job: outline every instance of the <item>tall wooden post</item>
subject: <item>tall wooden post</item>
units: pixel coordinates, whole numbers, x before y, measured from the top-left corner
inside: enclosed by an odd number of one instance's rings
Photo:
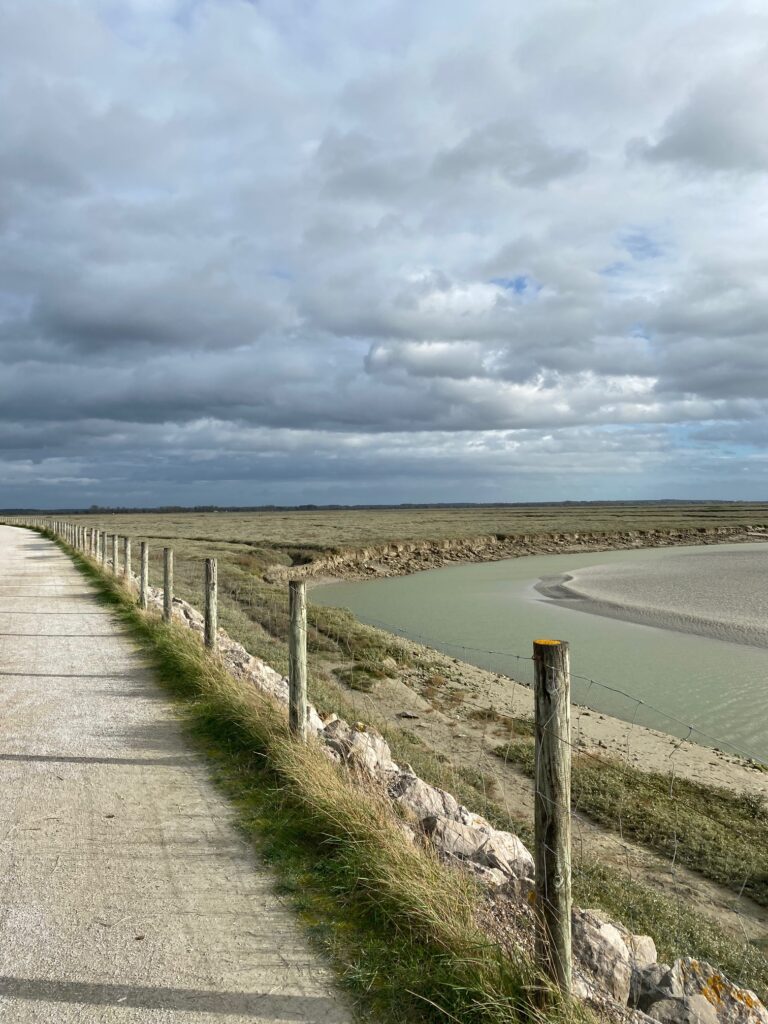
[[[571,931],[571,804],[570,664],[568,644],[562,641],[543,639],[534,641],[533,652],[535,675],[535,812],[536,958],[539,968],[566,994],[570,994],[572,977]]]
[[[112,534],[112,570],[114,575],[117,576],[119,569],[119,534]]]
[[[139,605],[142,610],[146,610],[148,605],[149,565],[149,547],[148,542],[142,541],[140,547],[140,570],[139,593]]]
[[[172,619],[173,591],[173,549],[166,547],[163,549],[164,561],[164,593],[163,616],[165,621],[170,623]]]
[[[216,647],[217,631],[217,562],[215,558],[205,558],[205,574],[204,587],[205,591],[204,616],[204,640],[207,647],[212,649]]]
[[[107,531],[101,531],[101,561],[104,566],[106,566],[107,556]]]
[[[307,734],[307,645],[306,585],[304,580],[291,580],[289,584],[289,607],[290,617],[289,640],[289,729],[298,738],[305,742]]]
[[[130,586],[132,581],[131,578],[131,541],[129,537],[125,537],[123,547],[123,574],[127,585]]]

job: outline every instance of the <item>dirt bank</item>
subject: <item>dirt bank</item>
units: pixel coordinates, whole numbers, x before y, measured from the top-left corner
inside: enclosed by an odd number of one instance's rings
[[[395,542],[353,550],[319,558],[307,564],[288,567],[272,566],[264,576],[271,582],[282,582],[289,578],[319,579],[323,578],[360,579],[399,576],[456,563],[485,562],[537,554],[582,552],[747,542],[768,539],[768,524],[757,523],[746,526],[699,527],[687,529],[505,535],[493,535],[435,541]]]

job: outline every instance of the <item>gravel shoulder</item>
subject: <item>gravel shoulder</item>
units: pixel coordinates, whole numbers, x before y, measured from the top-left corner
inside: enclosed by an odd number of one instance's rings
[[[24,530],[0,526],[0,772],[4,797],[0,811],[0,1018],[20,1024],[137,1024],[275,1022],[290,1021],[345,1024],[353,1018],[328,969],[309,947],[294,914],[276,895],[272,878],[236,830],[231,809],[210,782],[204,763],[186,744],[172,704],[163,696],[133,645],[72,563],[54,544]]]

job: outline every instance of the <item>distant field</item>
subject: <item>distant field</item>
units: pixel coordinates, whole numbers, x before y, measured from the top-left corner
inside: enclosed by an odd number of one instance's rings
[[[590,531],[615,532],[636,529],[665,529],[726,525],[741,525],[768,520],[768,503],[761,504],[536,506],[507,508],[328,510],[246,512],[107,514],[81,517],[88,522],[136,537],[160,540],[182,540],[207,545],[206,554],[215,555],[217,551],[250,550],[262,564],[302,562],[325,553],[395,541],[442,540],[496,534],[508,535],[553,532]]]

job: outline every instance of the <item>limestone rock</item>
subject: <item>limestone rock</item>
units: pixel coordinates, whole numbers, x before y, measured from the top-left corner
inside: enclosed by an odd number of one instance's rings
[[[572,917],[573,927],[572,939],[574,955],[583,970],[587,972],[587,983],[592,982],[600,990],[622,1005],[628,1001],[632,976],[632,963],[629,949],[618,928],[598,915],[595,911],[574,908]]]
[[[671,970],[670,965],[661,963],[652,963],[644,966],[635,966],[632,975],[629,998],[629,1005],[644,1011],[648,1009],[653,1002],[672,996],[682,997],[683,993],[682,985],[673,986],[666,980]]]
[[[308,704],[307,711],[307,722],[310,731],[317,734],[322,734],[325,728],[325,724],[313,704]]]
[[[671,968],[664,965],[637,970],[632,985],[632,1002],[656,1021],[672,1024],[768,1024],[768,1011],[753,992],[736,986],[721,972],[707,963],[690,958],[676,960]]]
[[[486,819],[480,815],[470,811],[462,805],[459,810],[459,816],[458,820],[464,825],[474,828],[484,828],[489,829],[492,827]]]
[[[647,1015],[654,1021],[663,1022],[663,1024],[718,1024],[718,1016],[711,1004],[703,996],[693,996],[684,998],[667,998],[659,1000],[650,1007]]]
[[[378,733],[368,728],[364,730],[353,728],[350,733],[348,740],[348,756],[349,760],[362,766],[372,773],[382,772],[387,773],[395,773],[399,771],[398,765],[392,760],[390,748],[385,739]]]
[[[658,955],[654,941],[650,936],[631,933],[622,928],[620,928],[630,952],[631,959],[634,968],[644,967],[648,965],[654,965],[657,961]]]
[[[522,842],[515,836],[509,833],[498,831],[487,825],[481,828],[475,828],[441,816],[430,816],[422,820],[424,830],[438,849],[445,854],[502,872],[505,879],[531,878],[534,870],[533,858]]]
[[[345,759],[348,747],[348,741],[351,730],[347,722],[342,719],[337,718],[324,726],[322,737],[327,745],[338,754],[341,759]]]
[[[419,821],[431,816],[444,817],[458,820],[461,807],[452,795],[423,781],[411,771],[401,770],[389,784],[389,795],[411,811]]]
[[[372,774],[383,773],[395,773],[400,770],[391,757],[391,752],[387,743],[379,733],[358,723],[351,728],[343,719],[336,719],[320,728],[325,742],[348,762],[363,768]]]
[[[473,861],[464,860],[445,853],[442,858],[448,863],[463,871],[468,872],[489,888],[499,890],[506,886],[510,879],[499,869],[487,867]]]

